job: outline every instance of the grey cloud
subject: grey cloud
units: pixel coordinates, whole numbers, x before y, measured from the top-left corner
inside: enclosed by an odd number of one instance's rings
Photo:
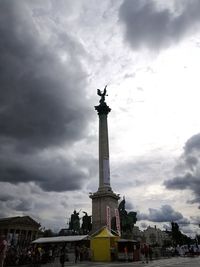
[[[190,224],[190,220],[187,219],[187,218],[183,218],[179,220],[178,223],[181,227],[182,225],[182,227]]]
[[[198,226],[200,225],[200,216],[191,216],[192,223]]]
[[[0,185],[0,196],[1,194],[0,201],[0,205],[1,209],[0,216],[2,216],[2,213],[6,214],[7,212],[7,216],[10,216],[10,212],[11,210],[16,212],[20,211],[21,212],[30,211],[33,207],[34,205],[33,200],[34,196],[30,194],[30,191],[31,185],[29,185],[23,186],[21,183],[16,191],[16,186],[14,185],[9,184],[8,182],[6,183],[1,182]]]
[[[169,189],[176,189],[176,188],[180,189],[184,189],[188,188],[189,184],[192,182],[194,177],[193,177],[191,173],[187,173],[182,177],[176,177],[171,180],[168,180],[164,182],[164,185]]]
[[[55,39],[60,40],[66,44],[66,50],[70,55],[71,61],[67,64],[63,65],[56,54],[56,45],[44,45],[40,39],[32,17],[28,17],[26,4],[17,4],[10,1],[1,1],[1,6],[0,13],[1,21],[0,32],[1,36],[0,47],[0,69],[1,97],[0,103],[1,107],[0,118],[1,137],[7,138],[8,142],[13,139],[17,149],[39,148],[61,144],[64,142],[69,142],[79,138],[86,128],[87,122],[87,118],[90,114],[88,107],[83,100],[86,87],[85,80],[86,76],[79,62],[80,53],[76,48],[73,54],[71,47],[76,47],[76,43],[66,32],[64,41],[55,36]],[[2,15],[7,13],[7,16]]]
[[[1,192],[0,198],[0,202],[2,202],[11,201],[15,199],[14,196],[11,195],[6,192]]]
[[[21,183],[17,185],[6,183],[0,182],[0,196],[4,195],[6,197],[1,201],[0,199],[0,217],[6,217],[15,216],[28,215],[34,218],[44,226],[48,225],[53,217],[57,218],[57,226],[59,227],[63,226],[66,222],[66,213],[69,209],[73,209],[73,204],[71,204],[70,199],[71,198],[68,194],[64,193],[55,194],[54,192],[45,192],[41,190],[38,186],[33,183]],[[51,213],[51,218],[45,217],[44,219],[44,211],[47,214]],[[63,207],[62,202],[65,201],[66,203],[65,207]],[[51,227],[56,226],[52,223]]]
[[[189,155],[185,158],[185,162],[186,166],[188,166],[192,169],[190,170],[195,170],[193,169],[197,166],[198,162],[198,159],[196,157],[192,156],[189,156]]]
[[[183,216],[180,212],[175,211],[170,205],[164,205],[159,209],[157,209],[149,208],[149,213],[147,214],[143,213],[139,213],[138,216],[138,220],[148,220],[154,222],[168,222],[175,221],[179,223],[183,222],[186,223],[186,222],[189,223],[189,221],[185,218]]]
[[[187,141],[184,147],[184,151],[186,155],[187,155],[196,151],[198,151],[199,153],[200,149],[200,134],[197,134],[193,136],[188,140]]]
[[[120,20],[124,23],[125,27],[125,37],[133,49],[138,49],[142,47],[146,47],[154,50],[164,48],[170,45],[178,42],[184,37],[191,32],[196,30],[200,23],[199,10],[200,12],[200,3],[198,0],[186,1],[181,2],[181,8],[175,7],[179,10],[174,10],[166,8],[160,8],[156,2],[151,0],[131,1],[133,0],[124,0],[120,8],[119,12],[119,16]]]
[[[199,182],[200,180],[200,176],[197,177],[190,173],[186,173],[185,175],[178,177],[174,177],[173,179],[164,181],[164,186],[165,184],[166,188],[173,190],[182,190],[187,189],[191,190],[195,197],[191,200],[186,202],[191,203],[200,203],[200,186]]]
[[[94,114],[92,105],[86,97],[87,81],[87,73],[82,69],[81,60],[85,55],[83,47],[69,32],[63,32],[60,28],[50,36],[48,44],[44,41],[45,27],[44,32],[40,32],[42,23],[50,23],[47,21],[35,20],[35,14],[30,1],[20,1],[0,0],[0,82],[1,86],[0,97],[0,181],[14,183],[12,184],[34,182],[46,191],[60,191],[80,189],[83,181],[86,177],[85,173],[77,165],[71,157],[58,156],[57,150],[64,146],[69,149],[74,142],[83,138],[87,131],[88,123]],[[59,53],[66,55],[67,60],[63,63]],[[40,1],[34,3],[34,8],[40,5]],[[45,155],[44,151],[49,151]]]
[[[199,134],[192,136],[186,143],[184,147],[184,151],[180,158],[179,162],[175,170],[175,172],[179,174],[177,175],[171,179],[165,181],[164,184],[168,189],[175,190],[182,190],[186,189],[191,190],[194,196],[192,200],[188,201],[186,200],[187,202],[192,203],[196,203],[200,204],[200,182],[199,184],[200,178],[200,134]]]
[[[171,225],[169,224],[164,224],[163,227],[165,230],[170,231],[171,229]]]
[[[112,166],[111,167],[112,172],[111,175],[111,180],[113,176],[115,179],[115,184],[120,188],[132,187],[134,188],[138,187],[143,186],[150,183],[153,184],[157,182],[157,178],[160,182],[160,177],[158,177],[157,172],[158,174],[158,169],[163,169],[163,162],[165,162],[165,170],[170,167],[171,169],[171,166],[167,159],[162,156],[158,157],[152,156],[152,152],[142,157],[134,158],[127,160],[129,161],[123,160],[121,161],[119,165],[118,161],[116,164],[111,162]],[[126,177],[126,183],[124,183],[123,177]]]
[[[149,226],[145,223],[143,221],[140,225],[143,229],[147,228]]]
[[[129,201],[126,200],[126,202],[125,206],[127,211],[134,211],[134,204]]]
[[[186,225],[181,227],[182,232],[188,236],[193,236],[193,239],[196,235],[196,229],[193,229],[189,226],[191,225]]]
[[[56,151],[51,151],[49,156],[41,154],[34,154],[27,156],[27,154],[23,155],[24,154],[14,153],[12,150],[12,154],[8,156],[8,154],[0,156],[0,160],[1,164],[0,169],[0,177],[1,181],[6,182],[17,184],[24,182],[34,182],[38,185],[45,191],[55,191],[59,192],[63,191],[80,189],[84,180],[85,180],[87,176],[81,169],[81,165],[78,165],[70,159],[65,158],[56,154]]]
[[[33,209],[33,203],[27,199],[25,200],[20,200],[20,204],[19,202],[15,207],[15,210],[18,211],[27,212]]]
[[[10,216],[9,215],[9,214],[5,208],[5,204],[4,206],[0,201],[0,216],[1,218],[6,217]]]

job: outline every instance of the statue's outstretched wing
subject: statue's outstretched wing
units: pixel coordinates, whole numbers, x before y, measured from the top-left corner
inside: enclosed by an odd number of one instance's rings
[[[100,97],[102,95],[100,89],[97,89],[97,93]]]
[[[104,92],[103,94],[105,97],[106,93],[107,84],[104,89]]]

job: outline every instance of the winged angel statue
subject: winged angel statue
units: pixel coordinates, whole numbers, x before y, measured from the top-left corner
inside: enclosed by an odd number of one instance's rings
[[[97,89],[97,93],[101,98],[99,102],[100,102],[100,104],[106,103],[105,102],[105,96],[108,96],[106,95],[107,89],[106,91],[107,86],[108,85],[106,85],[103,91],[103,92],[99,89]]]

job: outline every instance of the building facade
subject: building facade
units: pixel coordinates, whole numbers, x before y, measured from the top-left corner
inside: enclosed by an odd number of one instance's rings
[[[15,216],[17,217],[0,218],[0,235],[4,235],[7,239],[9,245],[23,247],[31,243],[31,241],[35,240],[37,238],[39,231],[39,229],[41,225],[30,217],[28,216]]]
[[[146,230],[143,231],[143,235],[146,243],[147,243],[151,245],[163,246],[168,242],[170,241],[170,237],[166,232],[161,230],[155,226],[155,227],[148,226]]]

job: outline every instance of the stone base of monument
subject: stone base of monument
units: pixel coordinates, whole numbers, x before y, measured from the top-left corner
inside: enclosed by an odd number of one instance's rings
[[[112,218],[115,217],[115,210],[118,209],[118,205],[119,195],[114,193],[111,189],[106,190],[100,189],[95,193],[91,194],[90,197],[92,200],[92,232],[94,232],[98,230],[104,226],[108,226],[109,222],[111,223]]]

